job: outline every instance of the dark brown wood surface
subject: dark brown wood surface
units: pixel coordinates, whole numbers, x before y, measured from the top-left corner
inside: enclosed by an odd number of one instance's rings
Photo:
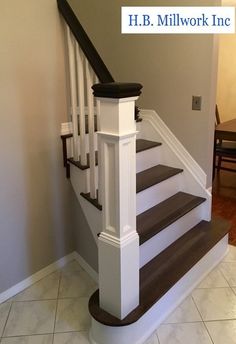
[[[236,141],[236,119],[234,119],[218,124],[215,129],[215,138],[217,139],[221,139],[233,141]]]
[[[140,245],[155,235],[174,222],[199,205],[205,201],[205,199],[201,197],[196,196],[182,192],[178,192],[178,193],[160,203],[141,214],[137,216],[137,231],[140,237]]]
[[[94,319],[103,324],[109,326],[126,326],[137,321],[163,296],[202,258],[229,232],[229,223],[221,219],[214,219],[210,222],[202,221],[195,227],[180,238],[147,264],[140,270],[140,303],[138,307],[122,320],[116,318],[99,307],[99,291],[97,290],[90,299],[89,304],[89,309],[90,313]]]

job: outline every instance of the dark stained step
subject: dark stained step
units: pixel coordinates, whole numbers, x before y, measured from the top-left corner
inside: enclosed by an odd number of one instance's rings
[[[136,142],[136,153],[137,153],[156,147],[161,146],[161,143],[147,140],[143,139],[137,139]]]
[[[82,170],[86,170],[86,169],[90,168],[89,159],[89,153],[87,153],[87,164],[85,165],[83,165],[79,162],[81,161],[75,161],[73,158],[69,158],[68,161],[69,162],[77,167]],[[96,150],[95,155],[95,162],[97,166],[98,164],[98,153]]]
[[[99,291],[97,290],[91,297],[89,303],[89,309],[90,313],[94,319],[103,324],[109,326],[127,326],[137,321],[189,271],[203,257],[228,233],[230,225],[225,220],[219,219],[214,219],[210,222],[202,221],[143,267],[140,271],[140,305],[125,318],[120,320],[105,311],[99,307]]]
[[[136,153],[159,146],[162,144],[160,143],[141,139],[137,139],[139,140],[136,140]],[[89,152],[87,155],[87,164],[85,165],[83,165],[79,162],[81,161],[76,161],[72,158],[69,158],[68,161],[82,170],[88,169],[90,167],[89,164]],[[60,136],[63,138],[61,139],[65,139],[73,137],[72,133],[67,135]],[[98,164],[98,160],[97,155],[98,157],[98,153],[97,151],[95,152],[96,156],[96,165]]]
[[[81,196],[84,198],[98,209],[101,210],[102,210],[102,206],[103,205],[99,204],[98,199],[98,192],[97,190],[97,195],[96,199],[94,199],[90,197],[90,193],[81,193]]]
[[[183,172],[183,170],[181,169],[171,167],[163,165],[157,165],[153,167],[143,171],[137,174],[136,185],[136,191],[137,193],[142,191],[169,178]]]
[[[142,244],[171,224],[202,203],[205,201],[205,198],[195,196],[187,193],[181,192],[176,193],[176,194],[160,203],[137,216],[137,231],[140,237],[140,245]]]

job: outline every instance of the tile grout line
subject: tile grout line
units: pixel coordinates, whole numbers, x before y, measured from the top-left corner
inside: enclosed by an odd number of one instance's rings
[[[198,308],[196,303],[191,293],[191,297],[194,304],[198,312],[200,317],[202,320],[203,325],[207,332],[212,343],[215,344],[212,337],[211,336],[205,323],[199,309]],[[210,287],[209,289],[211,289]]]
[[[56,304],[55,317],[54,322],[53,333],[52,340],[52,344],[54,343],[54,338],[56,325],[56,321],[58,308],[59,296],[61,283],[62,275],[62,271],[60,270],[59,280],[58,285],[57,300]]]
[[[1,338],[0,336],[1,342],[0,342],[1,344],[2,340],[6,327],[10,314],[12,308],[13,302],[12,300],[11,303],[8,314],[6,319],[5,324],[2,331]]]

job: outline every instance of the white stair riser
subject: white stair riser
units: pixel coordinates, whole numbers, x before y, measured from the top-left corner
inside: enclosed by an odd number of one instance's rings
[[[92,327],[90,331],[90,342],[93,344],[125,344],[129,343],[136,344],[144,344],[145,342],[158,327],[171,313],[192,291],[203,279],[223,258],[227,252],[228,246],[228,234],[223,239],[216,244],[195,266],[186,274],[151,308],[136,322],[130,325],[121,327],[116,327],[106,326],[97,322],[96,320],[92,318]]]
[[[143,171],[147,169],[155,166],[161,163],[162,146],[158,146],[138,153],[136,155],[136,171],[137,173]]]
[[[138,215],[154,206],[177,193],[177,192],[181,191],[181,182],[182,176],[183,175],[179,174],[161,182],[138,193],[137,192],[136,199],[136,214]]]
[[[140,267],[144,266],[148,262],[165,249],[175,241],[183,235],[190,229],[199,223],[202,219],[202,214],[204,210],[204,203],[203,203],[189,212],[157,234],[149,240],[140,246]]]

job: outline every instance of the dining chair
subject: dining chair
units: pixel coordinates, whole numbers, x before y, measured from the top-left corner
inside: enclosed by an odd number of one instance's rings
[[[214,151],[215,156],[214,161],[214,169],[216,169],[218,173],[220,170],[224,170],[234,172],[236,172],[236,168],[229,167],[221,164],[225,162],[230,163],[236,163],[236,142],[234,141],[217,140],[217,142],[215,142]],[[220,117],[218,108],[217,104],[215,110],[216,125],[221,124]]]

